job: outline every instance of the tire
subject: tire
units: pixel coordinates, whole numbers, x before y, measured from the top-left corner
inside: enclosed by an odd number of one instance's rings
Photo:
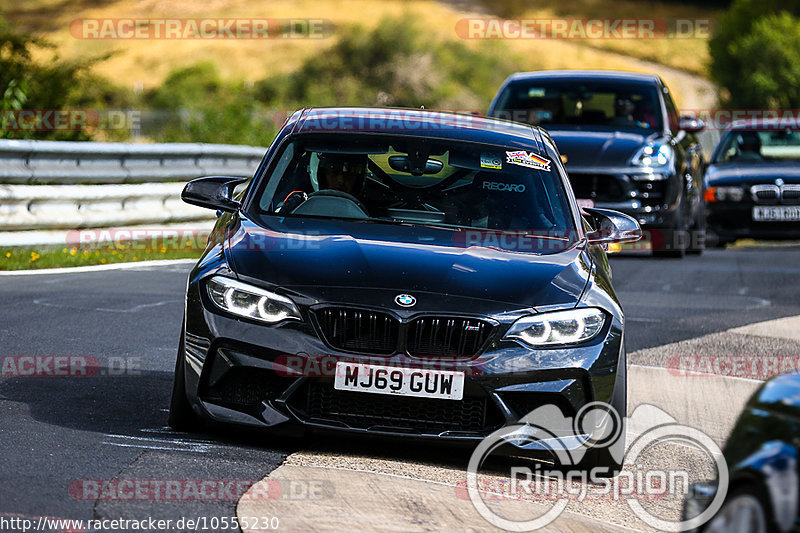
[[[734,489],[726,498],[722,506],[715,516],[707,523],[703,530],[704,532],[724,533],[738,531],[747,531],[753,533],[771,533],[777,531],[769,515],[769,508],[765,501],[763,493],[756,486],[749,485]]]
[[[692,231],[689,235],[686,252],[688,254],[697,255],[701,255],[706,247],[706,241],[707,235],[706,226],[706,218],[704,209],[701,209],[695,219],[695,222]]]
[[[653,256],[661,258],[682,258],[685,256],[687,243],[687,230],[688,224],[685,220],[684,211],[685,213],[684,202],[681,198],[678,208],[675,222],[673,227],[661,231],[664,239],[663,247],[657,250],[653,250]]]
[[[619,437],[611,446],[593,448],[589,449],[580,464],[581,469],[589,472],[594,468],[606,468],[606,473],[596,476],[602,478],[614,478],[622,471],[626,442],[627,392],[627,363],[624,351],[619,363],[617,377],[620,386],[614,389],[610,403],[611,407],[618,413],[618,420],[621,425]]]
[[[664,245],[661,249],[653,250],[653,256],[660,258],[683,258],[686,252],[685,231],[677,228],[662,231],[664,238]],[[681,243],[676,245],[675,243]]]
[[[171,397],[169,410],[168,425],[177,431],[192,432],[201,430],[203,427],[203,422],[194,412],[188,400],[186,392],[185,375],[184,332],[185,326],[182,325],[181,334],[175,368],[173,387]]]

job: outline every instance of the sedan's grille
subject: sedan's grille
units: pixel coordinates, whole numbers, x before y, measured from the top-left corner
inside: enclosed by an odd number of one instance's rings
[[[388,314],[365,310],[342,308],[326,308],[316,312],[316,317],[323,334],[330,345],[337,349],[347,351],[380,355],[387,355],[395,352],[398,342],[399,322]]]
[[[790,185],[785,185],[781,188],[782,198],[784,204],[796,204],[800,203],[800,185],[796,184],[788,184]]]
[[[626,189],[623,184],[617,176],[613,175],[581,174],[570,173],[570,180],[575,197],[579,199],[590,199],[602,202],[626,200]]]
[[[300,417],[310,422],[333,426],[417,434],[439,434],[446,431],[482,435],[499,427],[505,421],[495,405],[490,402],[485,393],[456,400],[433,399],[392,395],[385,395],[335,390],[330,381],[315,381],[307,384],[292,397],[290,404],[298,413]]]
[[[409,355],[419,357],[446,357],[467,358],[476,356],[495,328],[491,323],[473,318],[438,316],[426,316],[414,319],[409,323],[402,323],[396,318],[388,314],[370,310],[330,307],[316,310],[314,313],[323,336],[329,345],[336,349],[344,351],[369,355],[388,355],[405,350]]]
[[[406,349],[410,355],[421,357],[441,356],[458,357],[470,357],[476,354],[488,337],[493,328],[491,324],[475,319],[452,317],[423,317],[413,321],[408,328]]]
[[[780,189],[777,185],[763,184],[758,185],[753,185],[750,190],[752,198],[755,203],[768,204],[772,204],[777,203],[780,197]]]

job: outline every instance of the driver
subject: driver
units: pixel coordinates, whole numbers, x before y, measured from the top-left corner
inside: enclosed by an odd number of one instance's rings
[[[354,197],[359,202],[364,191],[366,180],[366,174],[368,159],[366,155],[360,154],[319,153],[317,156],[316,179],[318,187],[318,192],[326,190],[343,192]],[[276,211],[290,213],[309,198],[315,192],[308,194],[303,191],[292,191]],[[312,176],[314,162],[313,157],[310,165]]]
[[[366,179],[367,157],[359,154],[341,154],[321,153],[319,157],[317,176],[320,190],[327,189],[332,189],[344,192],[359,198],[364,190]]]
[[[734,158],[738,161],[759,161],[763,159],[761,152],[761,141],[758,133],[750,131],[739,133],[738,142],[739,154]]]

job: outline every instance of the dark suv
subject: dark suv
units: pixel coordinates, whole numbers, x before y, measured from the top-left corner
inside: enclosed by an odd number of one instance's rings
[[[575,195],[581,206],[610,208],[621,211],[636,218],[649,235],[654,255],[682,257],[685,253],[701,253],[705,242],[705,224],[703,184],[703,156],[695,133],[703,129],[702,121],[680,117],[666,86],[659,77],[625,72],[577,71],[545,71],[513,74],[504,82],[491,104],[487,115],[544,127],[556,142],[566,166]]]

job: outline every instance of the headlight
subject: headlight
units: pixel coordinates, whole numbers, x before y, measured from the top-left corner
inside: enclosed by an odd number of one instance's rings
[[[212,302],[221,309],[236,315],[270,323],[275,323],[288,319],[302,320],[300,314],[294,302],[288,298],[232,279],[220,276],[213,276],[207,283],[207,289]]]
[[[725,201],[740,202],[744,197],[744,189],[737,186],[723,186],[719,187],[707,187],[704,197],[707,202]]]
[[[503,339],[517,339],[532,347],[538,347],[581,343],[590,340],[600,332],[605,322],[606,314],[598,308],[582,308],[563,311],[545,313],[521,318],[514,323],[505,335]]]
[[[633,165],[644,167],[662,167],[667,165],[672,161],[674,153],[672,148],[668,145],[646,145],[635,154],[632,160]]]

